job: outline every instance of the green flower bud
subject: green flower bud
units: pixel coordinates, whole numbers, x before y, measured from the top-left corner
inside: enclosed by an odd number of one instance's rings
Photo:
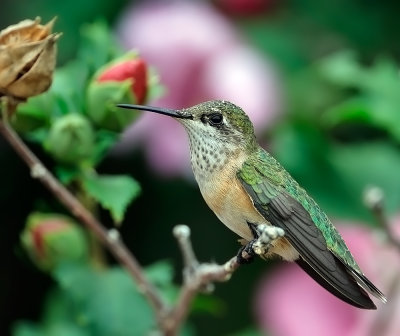
[[[93,81],[89,86],[87,99],[87,113],[90,119],[98,126],[111,131],[120,132],[131,123],[139,114],[138,112],[133,110],[121,111],[121,109],[116,107],[116,104],[122,102],[135,102],[131,89],[131,80],[126,80],[121,82],[112,81],[106,82],[99,82]]]
[[[48,137],[45,143],[45,147],[50,154],[58,161],[64,163],[77,165],[83,161],[89,159],[94,155],[95,135],[90,121],[80,114],[76,114],[70,113],[56,120],[51,127]]]
[[[34,213],[29,216],[24,230],[21,235],[21,242],[33,262],[40,268],[47,271],[51,270],[58,265],[64,262],[69,262],[73,261],[80,262],[84,261],[88,255],[88,243],[83,230],[71,218],[57,214],[50,214]]]

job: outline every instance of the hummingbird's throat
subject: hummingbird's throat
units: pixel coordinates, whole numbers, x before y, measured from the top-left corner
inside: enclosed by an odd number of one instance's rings
[[[227,166],[230,166],[230,161],[237,159],[241,151],[239,147],[232,144],[232,143],[221,141],[213,132],[213,130],[200,130],[189,123],[185,125],[189,138],[192,168],[196,178],[198,181],[210,178],[215,174],[222,172]]]

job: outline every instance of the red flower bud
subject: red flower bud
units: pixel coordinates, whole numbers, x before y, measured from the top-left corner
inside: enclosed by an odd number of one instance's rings
[[[139,59],[128,60],[114,65],[107,69],[97,78],[98,82],[113,81],[123,81],[129,79],[133,81],[131,89],[135,97],[138,104],[144,103],[146,97],[147,91],[147,65],[143,60],[138,58]]]
[[[45,241],[46,235],[61,233],[66,230],[69,230],[69,226],[67,223],[59,221],[56,219],[50,219],[43,222],[32,229],[32,233],[33,243],[35,248],[37,252],[40,257],[45,257]]]

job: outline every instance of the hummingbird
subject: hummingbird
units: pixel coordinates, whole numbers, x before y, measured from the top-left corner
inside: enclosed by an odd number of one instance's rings
[[[252,123],[247,115],[241,108],[230,102],[221,100],[214,100],[201,103],[192,107],[178,110],[149,106],[125,104],[118,104],[118,107],[153,112],[172,117],[181,123],[186,130],[189,138],[192,169],[202,195],[207,204],[221,221],[242,239],[243,247],[238,251],[237,262],[248,263],[256,254],[264,258],[278,256],[287,261],[295,262],[318,283],[338,298],[356,307],[366,309],[377,309],[368,293],[386,303],[386,297],[363,273],[339,233],[319,206],[282,166],[282,165],[257,143]]]

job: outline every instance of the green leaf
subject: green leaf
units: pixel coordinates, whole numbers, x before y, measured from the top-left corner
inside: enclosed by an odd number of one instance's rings
[[[353,51],[341,51],[329,56],[318,62],[316,66],[317,70],[322,78],[331,82],[339,86],[349,87],[350,86],[358,86],[360,82],[364,79],[363,77],[364,73],[363,70],[359,64],[356,53]]]
[[[59,165],[55,167],[55,171],[57,176],[62,183],[66,185],[70,183],[74,180],[79,177],[81,173],[80,169],[74,166]]]
[[[33,142],[40,143],[44,143],[47,138],[48,138],[49,130],[47,127],[41,127],[29,132],[25,135],[27,139]]]
[[[102,129],[100,129],[96,131],[96,139],[94,153],[92,160],[95,166],[96,165],[101,162],[101,161],[105,156],[113,145],[116,143],[119,138],[119,134],[118,134],[114,132]]]
[[[33,97],[29,98],[26,102],[18,105],[17,112],[15,116],[12,120],[13,127],[20,133],[27,133],[32,131],[38,128],[48,126],[51,116],[51,112],[54,108],[56,104],[56,98],[51,92],[47,92],[40,95]]]
[[[327,110],[322,116],[321,121],[329,128],[339,127],[344,125],[361,124],[383,130],[393,137],[392,138],[398,142],[400,142],[400,114],[397,107],[400,106],[400,95],[394,99],[390,99],[386,97],[376,97],[378,96],[369,97],[365,95],[360,95],[353,98],[351,98]]]
[[[372,66],[364,69],[364,75],[362,79],[358,82],[358,86],[363,89],[366,93],[377,94],[393,98],[398,96],[400,86],[400,82],[398,64],[394,60],[385,57],[381,57],[376,59]]]
[[[321,76],[340,87],[356,89],[350,97],[342,101],[331,107],[324,113],[322,121],[327,123],[327,126],[333,127],[339,125],[355,122],[361,122],[367,125],[387,131],[397,142],[400,142],[400,115],[399,111],[400,101],[400,78],[398,74],[398,66],[393,60],[386,58],[378,58],[372,66],[366,67],[359,64],[354,53],[350,52],[341,52],[322,61],[317,67]]]
[[[368,102],[361,98],[357,97],[344,101],[329,109],[322,115],[321,120],[327,127],[334,127],[344,123],[355,123],[353,122],[365,123],[367,124],[371,122],[371,115],[368,106]]]
[[[64,290],[59,287],[53,287],[48,293],[45,302],[43,311],[43,315],[41,320],[43,326],[47,326],[56,325],[61,323],[65,323],[72,322],[76,323],[76,317],[73,303],[71,299]]]
[[[81,114],[85,106],[85,96],[86,88],[89,76],[89,70],[87,66],[84,62],[75,60],[68,63],[64,66],[60,68],[55,72],[55,76],[51,87],[51,91],[57,98],[57,108],[53,110],[53,116],[58,116],[72,112]]]
[[[83,186],[86,192],[102,205],[102,207],[110,211],[113,219],[116,223],[122,222],[126,209],[133,199],[139,195],[140,190],[140,186],[132,177],[125,175],[111,176],[113,175],[96,175],[87,175],[82,178]]]
[[[91,335],[102,336],[116,335],[117,336],[125,336],[148,335],[155,325],[153,312],[146,300],[137,290],[131,277],[122,268],[115,268],[99,271],[94,270],[86,267],[71,264],[69,265],[64,265],[55,272],[54,276],[73,305],[74,313],[81,326],[89,330]]]

